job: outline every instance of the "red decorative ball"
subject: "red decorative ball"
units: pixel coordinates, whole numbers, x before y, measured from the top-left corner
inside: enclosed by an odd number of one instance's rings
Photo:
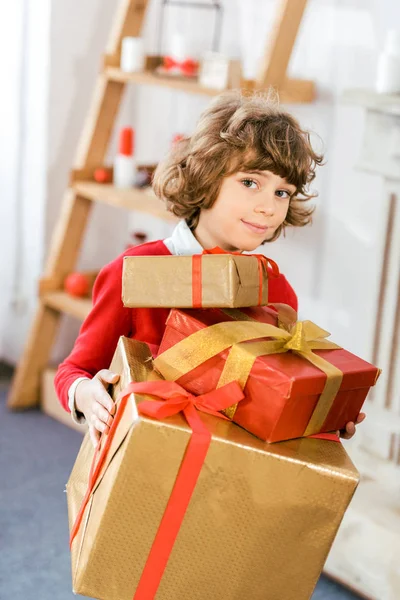
[[[111,182],[112,178],[111,172],[110,169],[102,168],[96,168],[94,172],[94,178],[96,182],[101,183],[106,183]]]
[[[74,272],[67,276],[64,282],[64,288],[67,293],[73,296],[79,297],[83,297],[88,295],[90,289],[90,285],[88,277],[84,273]]]

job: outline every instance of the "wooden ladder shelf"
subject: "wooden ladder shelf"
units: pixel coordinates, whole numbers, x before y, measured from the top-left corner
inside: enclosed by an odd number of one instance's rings
[[[138,73],[125,73],[119,69],[122,38],[126,36],[140,36],[148,0],[121,0],[119,5],[106,50],[103,67],[98,76],[91,105],[78,147],[70,183],[63,200],[60,217],[54,233],[44,274],[39,286],[39,303],[23,354],[16,370],[8,399],[8,406],[14,409],[28,408],[39,404],[41,375],[47,365],[62,315],[67,314],[83,320],[91,309],[91,300],[71,297],[63,289],[64,278],[75,268],[93,203],[101,202],[118,207],[146,212],[166,220],[174,218],[151,192],[139,189],[121,190],[109,185],[97,184],[93,179],[94,170],[103,164],[124,89],[127,84],[166,86],[196,94],[217,95],[220,91],[203,87],[197,82],[161,77],[148,70]],[[314,81],[287,79],[286,72],[307,0],[281,0],[279,13],[269,41],[259,73],[255,81],[242,81],[242,90],[263,90],[272,85],[278,90],[281,102],[311,102],[315,95]]]

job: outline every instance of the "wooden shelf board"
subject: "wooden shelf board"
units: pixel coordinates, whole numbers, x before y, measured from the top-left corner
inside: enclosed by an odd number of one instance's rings
[[[115,67],[106,67],[105,73],[108,80],[120,82],[144,85],[162,86],[195,94],[214,96],[226,91],[202,86],[196,81],[192,81],[176,77],[167,77],[156,74],[150,71],[146,71],[131,73],[127,73]],[[283,84],[282,89],[278,90],[281,103],[310,103],[314,101],[316,93],[315,90],[315,85],[314,81],[295,79],[286,79]],[[254,87],[254,82],[250,81],[242,81],[242,88],[250,92]]]
[[[156,85],[176,89],[187,92],[197,94],[212,96],[216,95],[222,91],[220,90],[205,87],[200,85],[197,80],[191,81],[183,78],[175,77],[168,77],[156,74],[150,71],[145,71],[130,73],[125,72],[118,68],[112,67],[106,67],[105,72],[107,79],[113,81],[138,84],[143,85]]]
[[[86,198],[113,206],[138,211],[149,214],[167,221],[176,222],[177,218],[171,213],[167,211],[163,203],[158,198],[151,189],[141,189],[137,188],[127,189],[121,189],[117,188],[111,184],[101,184],[89,181],[74,182],[72,187],[77,194]]]
[[[91,299],[74,297],[63,291],[45,293],[41,298],[43,302],[46,306],[54,309],[60,312],[68,314],[79,319],[84,320],[89,313],[92,307],[92,303]]]

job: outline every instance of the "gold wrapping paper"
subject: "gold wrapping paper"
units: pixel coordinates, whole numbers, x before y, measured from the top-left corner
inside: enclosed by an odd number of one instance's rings
[[[202,419],[212,433],[212,442],[197,485],[156,596],[156,600],[308,600],[311,596],[344,513],[358,483],[358,474],[340,443],[314,439],[300,439],[269,445],[229,422],[202,413]],[[133,398],[119,425],[108,459],[87,508],[81,528],[72,545],[73,592],[104,600],[132,600],[150,548],[172,489],[190,434],[188,426],[180,415],[160,421],[136,417],[135,403],[144,397]],[[119,385],[123,387],[130,381],[157,378],[151,370],[150,352],[145,344],[121,337],[111,368],[123,374]],[[67,485],[68,506],[71,526],[78,511],[86,488],[89,466],[93,452],[90,441],[86,435]]]
[[[123,269],[122,299],[125,307],[171,307],[189,308],[193,306],[192,297],[192,256],[129,256],[124,258]],[[257,257],[249,255],[238,255],[223,254],[219,255],[202,255],[202,297],[203,307],[244,307],[257,306],[259,302],[259,269]],[[268,277],[264,270],[262,297],[262,304],[268,304]]]

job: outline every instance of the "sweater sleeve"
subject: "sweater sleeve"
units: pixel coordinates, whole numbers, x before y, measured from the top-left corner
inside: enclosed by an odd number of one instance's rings
[[[69,412],[68,401],[68,391],[73,382],[79,377],[87,377],[92,378],[99,370],[109,367],[119,338],[122,334],[128,337],[132,335],[132,309],[124,307],[122,303],[122,255],[101,270],[96,280],[93,290],[93,308],[83,323],[72,351],[68,357],[59,365],[55,379],[55,387],[60,402],[64,409]]]
[[[282,303],[287,304],[293,308],[298,313],[298,299],[296,293],[283,274],[281,274],[276,278],[272,278],[269,280],[268,301],[272,303]]]

